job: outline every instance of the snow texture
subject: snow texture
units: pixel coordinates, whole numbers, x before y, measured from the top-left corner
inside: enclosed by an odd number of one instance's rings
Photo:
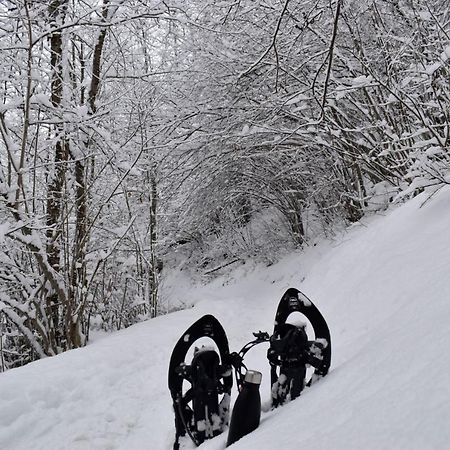
[[[274,411],[269,411],[270,387],[269,367],[265,355],[268,347],[261,345],[249,352],[246,363],[249,368],[263,372],[261,391],[264,411],[259,429],[232,445],[234,450],[306,449],[313,450],[448,449],[450,440],[450,328],[447,321],[450,316],[450,232],[450,189],[442,189],[427,202],[426,193],[383,216],[376,216],[354,226],[337,241],[320,243],[302,253],[295,253],[273,266],[252,271],[243,266],[229,276],[202,287],[171,286],[170,295],[188,304],[195,301],[195,307],[151,320],[94,342],[85,349],[71,351],[0,375],[0,448],[9,450],[104,449],[171,449],[174,433],[174,420],[167,384],[167,370],[172,349],[184,330],[204,314],[213,313],[222,323],[229,337],[231,350],[237,350],[253,337],[250,332],[261,329],[271,332],[278,300],[288,287],[300,288],[322,311],[330,326],[333,349],[332,367],[329,375],[304,391],[301,397]],[[205,450],[225,449],[225,433],[200,446]],[[194,448],[187,438],[181,448]]]

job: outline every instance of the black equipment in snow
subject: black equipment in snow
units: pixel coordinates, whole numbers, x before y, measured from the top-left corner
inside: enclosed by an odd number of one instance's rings
[[[326,375],[329,369],[331,361],[331,341],[329,329],[323,316],[309,298],[296,289],[291,288],[286,291],[279,303],[275,318],[274,332],[270,339],[270,345],[267,355],[271,368],[272,406],[276,407],[287,401],[297,398],[305,386]],[[295,312],[299,312],[307,318],[313,327],[315,339],[309,342],[304,326],[285,323],[289,316]],[[308,365],[315,368],[312,378],[306,383],[306,371]]]
[[[169,365],[168,383],[172,398],[175,415],[176,436],[173,450],[179,449],[179,438],[187,433],[198,447],[204,440],[216,436],[222,432],[228,424],[230,399],[232,384],[232,371],[229,363],[229,350],[227,336],[222,326],[213,315],[205,315],[191,326],[181,337],[174,348]],[[206,347],[194,349],[194,355],[190,365],[185,364],[185,357],[193,343],[203,337],[210,337],[218,347],[219,353],[213,348]],[[183,394],[183,383],[185,380],[192,386]],[[220,401],[219,395],[224,395]]]
[[[242,391],[244,385],[247,368],[243,362],[245,354],[255,345],[265,342],[270,343],[267,355],[271,369],[272,404],[274,408],[299,396],[305,386],[309,386],[317,379],[327,375],[331,361],[331,342],[329,329],[322,315],[315,305],[302,293],[292,287],[285,292],[277,308],[273,336],[261,331],[254,333],[255,339],[248,343],[238,352],[230,353],[226,334],[222,326],[213,315],[206,315],[193,324],[180,338],[174,349],[170,360],[168,382],[174,406],[176,434],[173,450],[179,449],[179,438],[187,434],[198,447],[203,441],[221,434],[228,425],[233,368],[235,373],[238,390]],[[312,325],[315,336],[315,340],[308,340],[304,325],[296,325],[285,322],[294,311],[304,315]],[[191,364],[187,365],[185,359],[191,346],[202,337],[210,337],[217,346],[218,351],[212,347],[195,348]],[[306,382],[307,366],[313,366],[315,370],[310,380]],[[190,388],[183,393],[183,381],[190,383]]]

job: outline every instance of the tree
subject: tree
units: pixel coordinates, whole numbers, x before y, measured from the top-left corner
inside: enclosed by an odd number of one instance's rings
[[[2,229],[1,318],[9,333],[8,345],[25,349],[26,354],[11,356],[8,366],[84,345],[83,327],[87,326],[87,308],[94,300],[97,274],[104,261],[113,255],[124,236],[120,236],[103,250],[96,252],[89,248],[89,242],[104,213],[105,203],[118,193],[133,168],[117,174],[114,169],[120,146],[107,136],[107,127],[102,124],[105,116],[112,113],[100,102],[101,90],[104,78],[103,63],[109,57],[108,64],[114,64],[118,57],[108,40],[108,31],[116,24],[116,28],[142,18],[152,20],[163,13],[146,8],[131,15],[129,10],[120,11],[120,5],[105,0],[102,5],[80,5],[63,0],[53,0],[48,5],[26,1],[13,1],[2,7],[5,34],[15,24],[2,49],[7,56],[2,72],[6,81],[0,120],[2,143],[0,182],[2,203],[2,218],[7,221]],[[94,185],[102,186],[104,176],[118,175],[116,181],[93,198]],[[134,123],[119,137],[129,141],[142,125]],[[143,148],[134,158],[136,162],[143,153]]]

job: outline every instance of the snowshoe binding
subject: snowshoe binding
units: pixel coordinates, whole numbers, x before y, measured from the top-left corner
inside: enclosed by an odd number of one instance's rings
[[[227,336],[222,326],[213,315],[205,315],[191,326],[182,336],[177,343],[172,354],[169,367],[168,383],[172,398],[175,415],[176,436],[173,450],[179,449],[179,438],[187,433],[194,443],[198,446],[203,442],[223,432],[229,421],[230,398],[232,385],[232,374]],[[214,347],[195,348],[191,364],[186,365],[185,358],[190,348],[198,338],[207,337],[212,339],[218,348],[219,354]],[[183,394],[183,381],[187,381],[192,386]],[[222,394],[222,400],[218,399]]]
[[[270,339],[270,345],[267,355],[271,368],[272,400],[272,406],[276,407],[299,396],[305,386],[310,384],[317,379],[326,375],[329,369],[331,361],[331,342],[329,329],[322,315],[315,305],[302,293],[296,289],[292,288],[286,291],[280,302],[276,313],[274,331]],[[304,326],[290,324],[285,322],[292,312],[300,312],[308,319],[312,326],[315,334],[315,340],[309,342]],[[315,368],[313,377],[306,383],[307,365]]]

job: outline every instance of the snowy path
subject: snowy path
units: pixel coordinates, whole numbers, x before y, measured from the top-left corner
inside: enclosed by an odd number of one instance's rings
[[[143,323],[95,342],[86,348],[32,364],[0,375],[0,450],[109,449],[170,449],[173,437],[173,418],[167,384],[167,367],[173,345],[184,330],[203,314],[212,313],[221,321],[229,337],[231,350],[237,350],[251,338],[251,332],[259,329],[271,331],[274,312],[281,296],[288,287],[296,287],[305,292],[319,307],[329,323],[333,341],[332,370],[327,378],[305,391],[299,399],[275,411],[263,414],[260,428],[234,445],[235,449],[282,450],[299,449],[450,449],[450,326],[450,192],[444,189],[420,209],[424,197],[418,198],[382,217],[375,217],[351,229],[339,244],[322,243],[301,254],[293,254],[274,266],[247,273],[245,266],[236,270],[230,282],[220,279],[208,286],[177,291],[188,301],[197,299],[196,307]],[[266,403],[269,398],[269,370],[265,355],[266,347],[261,346],[248,355],[247,365],[263,372],[262,398]],[[226,436],[220,436],[200,447],[206,450],[224,449]]]

